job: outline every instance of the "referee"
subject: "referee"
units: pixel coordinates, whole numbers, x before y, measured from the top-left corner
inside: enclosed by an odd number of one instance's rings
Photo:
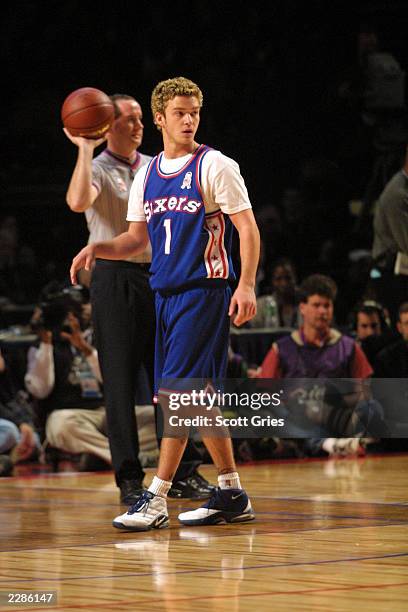
[[[149,283],[151,252],[150,245],[143,253],[126,261],[97,259],[91,282],[91,295],[94,329],[104,386],[108,431],[113,468],[122,503],[133,504],[143,491],[144,472],[139,459],[139,443],[134,409],[137,389],[138,373],[143,364],[153,389],[155,319],[154,298]],[[115,121],[106,136],[107,147],[93,159],[94,150],[106,139],[95,140],[72,136],[64,129],[66,135],[78,148],[78,156],[66,196],[67,203],[73,212],[85,213],[89,232],[89,243],[111,239],[127,230],[128,224],[126,220],[129,191],[137,170],[152,158],[137,151],[143,139],[142,108],[133,97],[123,94],[110,96],[115,108]],[[190,440],[176,475],[170,495],[174,497],[203,499],[211,495],[213,488],[196,470],[202,462],[201,454]]]

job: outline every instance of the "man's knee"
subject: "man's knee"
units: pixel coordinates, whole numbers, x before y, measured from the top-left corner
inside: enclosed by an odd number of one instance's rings
[[[64,409],[53,411],[48,417],[46,427],[46,436],[49,443],[57,448],[69,450],[70,440],[75,437],[79,426],[79,421],[74,410]]]

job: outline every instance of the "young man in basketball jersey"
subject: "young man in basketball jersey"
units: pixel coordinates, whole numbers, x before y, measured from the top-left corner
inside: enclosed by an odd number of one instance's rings
[[[224,378],[226,370],[230,316],[236,325],[242,325],[256,314],[255,278],[259,257],[259,235],[244,182],[236,163],[220,153],[196,142],[195,137],[199,124],[203,96],[197,85],[185,78],[179,77],[158,83],[152,94],[152,109],[154,121],[163,136],[164,150],[138,173],[131,189],[128,212],[129,230],[113,240],[88,245],[74,258],[71,269],[71,278],[74,283],[79,268],[89,269],[96,257],[115,259],[142,251],[150,238],[152,248],[151,285],[156,294],[157,323],[155,365],[156,392],[160,379]],[[180,522],[189,525],[215,524],[222,521],[241,522],[253,519],[254,515],[249,499],[241,486],[234,459],[230,438],[202,437],[218,471],[219,488],[203,507],[179,515]],[[162,438],[158,471],[149,488],[128,511],[114,520],[114,527],[128,530],[141,531],[168,526],[166,497],[187,440],[178,438]],[[231,259],[231,245],[233,226],[237,229],[240,239],[241,273],[238,285],[232,297],[228,281],[235,279]]]

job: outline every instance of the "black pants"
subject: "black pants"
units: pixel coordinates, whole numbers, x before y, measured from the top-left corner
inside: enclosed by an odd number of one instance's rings
[[[142,364],[148,376],[151,389],[153,389],[155,318],[154,297],[149,284],[148,265],[98,259],[92,275],[91,288],[92,311],[96,343],[103,380],[109,441],[116,481],[118,485],[123,479],[143,479],[144,473],[138,457],[139,445],[134,408],[137,391],[138,375]],[[201,454],[193,442],[189,440],[187,447],[173,481],[181,480],[190,475],[202,461]]]

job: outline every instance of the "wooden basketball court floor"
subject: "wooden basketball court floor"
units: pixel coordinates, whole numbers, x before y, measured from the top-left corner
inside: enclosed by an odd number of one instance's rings
[[[241,479],[250,493],[258,517],[255,522],[234,526],[184,527],[177,523],[176,515],[181,510],[199,505],[188,500],[170,501],[171,528],[143,533],[128,533],[115,530],[111,525],[112,517],[123,511],[111,473],[64,473],[0,479],[0,527],[1,537],[0,576],[1,610],[79,610],[90,611],[149,610],[288,611],[408,610],[408,492],[407,488],[408,454],[351,459],[276,462],[240,466]],[[54,603],[34,605],[6,602],[9,592],[19,593],[54,592]],[[214,480],[213,468],[205,466],[201,472]],[[147,482],[153,477],[150,469]]]

